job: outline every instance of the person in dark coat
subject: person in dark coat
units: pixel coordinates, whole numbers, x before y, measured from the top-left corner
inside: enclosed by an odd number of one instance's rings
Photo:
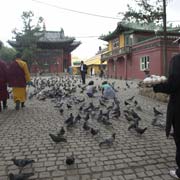
[[[169,72],[167,81],[164,83],[158,84],[153,87],[154,92],[158,92],[165,93],[170,95],[168,104],[167,108],[166,127],[166,135],[168,138],[170,133],[172,126],[173,128],[173,135],[176,147],[176,162],[178,167],[176,170],[172,170],[170,171],[170,175],[177,179],[180,179],[180,54],[176,54],[171,60],[169,66]]]
[[[2,110],[1,102],[2,100],[3,108],[4,109],[8,108],[7,107],[7,100],[9,96],[7,89],[7,68],[5,62],[2,60],[0,60],[0,113]]]
[[[86,63],[85,65],[83,61],[81,61],[80,69],[82,81],[83,84],[85,84],[86,75],[87,71],[87,68]]]

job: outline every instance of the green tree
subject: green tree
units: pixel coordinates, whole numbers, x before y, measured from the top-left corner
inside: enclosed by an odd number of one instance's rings
[[[162,0],[154,0],[152,3],[152,0],[140,0],[134,0],[138,9],[136,9],[128,4],[127,6],[128,10],[124,13],[117,13],[123,15],[123,22],[133,22],[141,24],[150,23],[159,23],[159,21],[163,19],[163,5]],[[150,1],[151,1],[151,5],[150,2]]]
[[[8,61],[12,61],[16,53],[16,50],[14,48],[10,48],[3,45],[2,46],[0,49],[0,58],[4,60],[5,61],[10,62]]]
[[[29,66],[31,66],[33,62],[34,56],[35,58],[35,53],[37,49],[37,43],[38,39],[42,36],[42,33],[38,33],[42,30],[43,24],[43,18],[41,17],[38,18],[36,24],[34,23],[35,19],[34,14],[32,11],[27,11],[29,12],[23,12],[21,17],[23,21],[24,26],[21,32],[17,31],[17,29],[13,30],[13,34],[15,35],[16,42],[18,46],[16,47],[15,47],[18,52],[19,50],[22,54],[22,58],[26,60]]]

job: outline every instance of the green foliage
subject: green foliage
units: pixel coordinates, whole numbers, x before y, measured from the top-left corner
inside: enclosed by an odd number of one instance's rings
[[[5,61],[10,62],[8,61],[12,61],[15,56],[16,52],[16,50],[12,48],[6,47],[2,45],[2,48],[0,50],[0,58],[4,60]]]
[[[22,58],[27,61],[30,67],[32,63],[34,58],[35,53],[37,49],[37,42],[40,37],[41,37],[42,33],[38,33],[40,32],[42,28],[43,18],[41,17],[39,17],[35,25],[34,20],[34,13],[31,11],[27,11],[29,12],[23,12],[22,16],[21,17],[23,21],[24,26],[22,31],[18,32],[16,28],[13,32],[13,34],[15,35],[16,43],[18,44],[18,48],[17,46],[16,50],[21,52],[22,54]]]
[[[160,22],[163,18],[163,5],[162,1],[158,0],[154,1],[154,4],[151,4],[150,5],[150,0],[133,0],[135,1],[137,6],[138,6],[138,10],[137,10],[133,7],[132,7],[128,4],[127,6],[128,10],[124,13],[118,13],[123,15],[123,20],[121,21],[128,22],[133,22],[141,24],[148,23],[156,23],[156,24]],[[152,0],[151,1],[151,3],[152,3]]]

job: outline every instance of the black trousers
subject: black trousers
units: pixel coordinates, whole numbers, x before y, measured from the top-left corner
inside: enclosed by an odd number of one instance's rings
[[[81,71],[81,76],[83,84],[85,84],[86,73],[83,71]]]
[[[176,170],[176,173],[179,178],[180,176],[180,134],[179,125],[179,121],[178,123],[172,122],[173,126],[174,135],[174,139],[176,147],[176,158],[175,156],[176,163],[178,167]]]
[[[180,137],[178,137],[175,135],[174,134],[174,139],[176,147],[176,158],[175,156],[176,163],[178,167],[176,171],[177,176],[180,177]]]

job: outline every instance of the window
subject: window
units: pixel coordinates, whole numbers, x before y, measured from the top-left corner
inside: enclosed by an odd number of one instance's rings
[[[117,39],[113,39],[112,42],[112,48],[114,49],[119,47],[119,38],[115,38]]]
[[[145,57],[141,57],[140,60],[140,70],[143,71],[147,69],[149,69],[149,56],[143,56]]]
[[[125,46],[131,46],[132,44],[133,35],[126,35],[125,38]]]

